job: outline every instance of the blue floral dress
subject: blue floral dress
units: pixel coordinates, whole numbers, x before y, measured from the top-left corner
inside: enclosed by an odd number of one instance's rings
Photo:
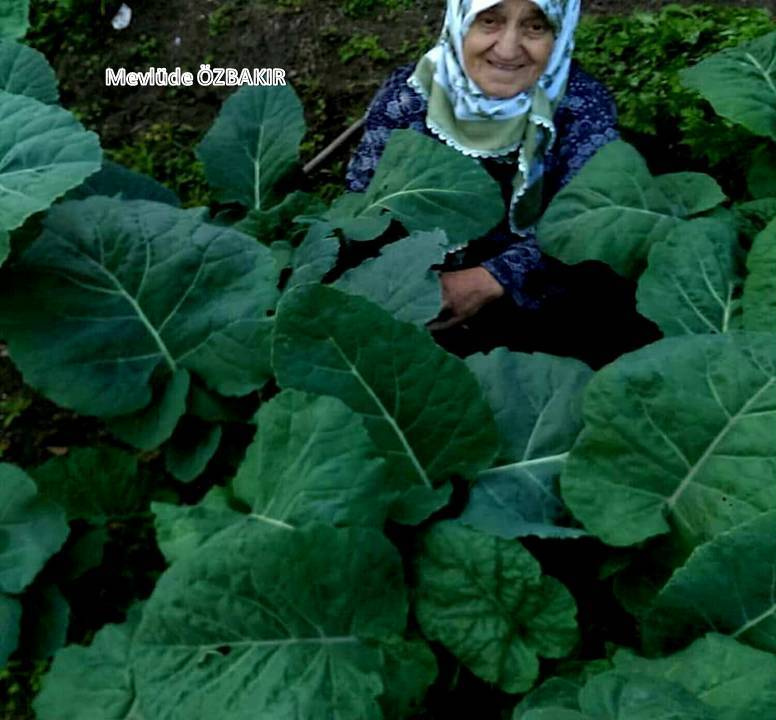
[[[597,368],[622,353],[659,338],[656,327],[635,312],[635,286],[601,263],[589,262],[570,267],[541,252],[531,231],[519,236],[509,231],[506,213],[500,224],[485,237],[470,243],[465,250],[448,256],[444,269],[451,270],[483,265],[505,289],[505,299],[487,305],[470,321],[436,337],[450,351],[463,355],[505,344],[514,350],[541,351],[578,357]],[[565,94],[554,116],[557,140],[543,159],[542,211],[600,147],[618,138],[616,108],[607,88],[572,62]],[[435,138],[425,124],[426,102],[407,82],[414,69],[414,63],[397,68],[380,88],[368,109],[364,135],[349,164],[346,179],[349,191],[366,191],[392,130],[410,128]],[[483,159],[481,163],[500,185],[508,208],[515,166],[509,160]]]
[[[543,207],[573,177],[601,146],[618,138],[616,110],[613,100],[603,85],[572,63],[566,91],[554,117],[558,139],[544,159]],[[395,69],[379,90],[368,109],[364,135],[350,162],[346,178],[349,191],[365,191],[372,177],[390,134],[394,129],[409,128],[434,137],[425,124],[426,102],[407,82],[414,69],[414,63]],[[547,260],[539,250],[532,232],[522,237],[509,232],[505,217],[503,222],[489,234],[473,257],[488,256],[481,263],[498,281],[517,304],[526,309],[540,306],[544,293],[537,283],[527,282],[532,272],[546,270]],[[507,206],[512,190],[513,164],[495,160],[482,160],[483,165],[501,185]],[[459,265],[464,266],[465,262],[459,255]]]

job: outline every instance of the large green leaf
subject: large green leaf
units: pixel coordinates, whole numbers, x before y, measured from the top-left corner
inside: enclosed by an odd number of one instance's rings
[[[286,288],[287,289],[306,283],[321,281],[328,271],[334,267],[339,251],[339,241],[331,232],[330,227],[323,223],[316,223],[310,227],[299,247],[293,249],[290,261],[290,265],[292,273]]]
[[[221,426],[208,423],[186,415],[176,428],[175,433],[165,446],[165,467],[175,478],[182,482],[191,482],[202,474],[217,451],[222,437],[222,431]]]
[[[299,216],[321,214],[326,210],[326,206],[318,196],[299,191],[294,191],[285,196],[282,201],[266,210],[250,210],[245,217],[234,225],[235,229],[257,238],[260,242],[267,244],[279,240],[295,240],[298,235],[305,235],[305,225],[300,223],[294,224],[294,220]]]
[[[583,714],[579,711],[561,707],[543,707],[528,710],[527,712],[513,715],[514,720],[593,720],[587,715]]]
[[[147,406],[132,414],[111,418],[108,423],[109,430],[120,440],[143,450],[151,450],[157,448],[171,437],[179,421],[186,409],[186,403],[190,385],[190,374],[184,369],[179,369],[163,380],[161,386],[152,387],[152,400]]]
[[[367,529],[339,529],[318,525],[292,531],[249,520],[216,535],[197,552],[183,557],[162,576],[146,606],[134,647],[133,666],[144,713],[155,720],[210,720],[215,717],[244,718],[287,718],[291,720],[359,720],[382,717],[376,700],[385,687],[380,677],[383,655],[373,641],[394,636],[404,631],[407,608],[400,555],[378,532]]]
[[[441,294],[438,274],[429,268],[441,263],[450,247],[444,232],[437,230],[433,232],[414,232],[408,237],[386,246],[378,257],[369,259],[344,274],[335,285],[346,292],[364,296],[382,307],[400,320],[423,326],[438,314],[441,306]]]
[[[583,683],[560,677],[551,677],[525,696],[516,707],[513,713],[512,720],[521,720],[528,716],[528,712],[545,708],[554,709],[563,708],[569,710],[579,711],[578,695]]]
[[[403,493],[391,514],[404,523],[418,523],[447,502],[451,489],[449,479],[455,474],[471,477],[490,463],[497,449],[496,427],[476,381],[462,361],[444,352],[422,330],[397,320],[371,302],[326,286],[306,285],[287,293],[279,303],[273,349],[273,363],[279,385],[339,397],[352,409],[364,416],[366,427],[379,450],[387,457],[393,485]]]
[[[622,672],[644,674],[663,678],[683,686],[692,694],[718,710],[720,720],[746,720],[776,717],[776,657],[769,653],[754,649],[722,635],[712,633],[697,640],[687,649],[665,658],[649,659],[641,658],[628,651],[618,651],[614,657],[615,668]]]
[[[233,509],[230,504],[230,494],[223,488],[217,486],[212,488],[197,505],[188,506],[158,502],[152,503],[151,508],[154,514],[154,522],[158,545],[168,563],[172,563],[197,549],[212,536],[229,526],[245,519],[245,515]]]
[[[7,463],[0,463],[0,593],[19,593],[29,585],[49,558],[60,549],[69,533],[63,510],[57,505],[41,497],[34,482],[20,469]]]
[[[593,372],[579,361],[536,353],[531,355],[512,352],[499,348],[486,355],[476,355],[467,359],[467,364],[477,377],[494,414],[501,438],[501,452],[495,465],[479,474],[461,518],[463,522],[484,532],[508,538],[530,535],[545,537],[572,537],[582,535],[584,531],[558,526],[557,521],[563,513],[563,506],[558,495],[557,480],[568,453],[582,427],[581,404],[583,391]]]
[[[42,688],[34,703],[37,720],[147,720],[148,716],[140,712],[136,695],[133,674],[129,664],[130,648],[139,622],[140,610],[136,607],[131,610],[125,623],[121,625],[106,625],[97,634],[89,647],[73,645],[57,652],[51,669],[43,679]]]
[[[374,231],[360,235],[355,239],[370,239],[387,228],[386,214],[402,223],[408,231],[442,229],[454,243],[463,243],[483,235],[502,219],[504,211],[503,202],[498,185],[478,162],[421,133],[409,129],[392,131],[373,178],[365,193],[346,195],[333,206],[325,218],[338,227],[344,227],[347,235],[350,225],[359,226],[365,222],[375,226]]]
[[[146,479],[139,477],[137,458],[123,451],[103,446],[87,448],[73,448],[66,456],[53,458],[29,472],[38,485],[40,494],[63,507],[69,520],[85,519],[95,523],[103,523],[112,518],[118,518],[139,512],[147,505],[150,489]]]
[[[124,415],[146,407],[151,400],[150,380],[155,371],[185,369],[199,374],[209,386],[224,394],[245,394],[262,385],[267,375],[256,358],[266,333],[264,313],[275,303],[277,278],[268,250],[243,234],[208,224],[202,210],[179,210],[164,204],[93,197],[79,202],[67,202],[50,210],[43,234],[30,246],[4,282],[5,292],[0,300],[0,328],[8,342],[11,355],[24,374],[27,382],[55,401],[83,413],[109,417]]]
[[[417,562],[416,614],[422,630],[427,637],[442,643],[478,676],[508,692],[524,692],[531,687],[539,673],[538,657],[558,658],[570,653],[577,640],[576,606],[573,597],[559,581],[542,575],[539,564],[520,543],[486,535],[453,522],[435,524],[424,538],[423,548]]]
[[[148,200],[165,203],[177,207],[181,204],[174,192],[149,176],[131,170],[119,164],[105,160],[100,170],[89,178],[82,184],[67,193],[66,199],[79,200],[94,195],[98,195],[129,200]]]
[[[751,240],[769,224],[772,220],[776,219],[776,197],[768,197],[734,205],[733,210],[740,234]]]
[[[397,638],[381,644],[385,661],[383,676],[385,691],[379,700],[386,720],[402,720],[415,716],[421,708],[426,691],[437,675],[437,664],[434,654],[423,640],[419,639],[407,641]]]
[[[558,194],[547,209],[538,227],[538,239],[544,251],[570,264],[592,259],[606,262],[622,275],[635,276],[642,270],[652,243],[663,238],[689,214],[717,206],[725,197],[714,180],[704,175],[689,173],[656,178],[651,175],[643,159],[633,147],[621,141],[615,141],[604,146]]]
[[[683,217],[698,214],[715,208],[726,199],[726,197],[715,179],[706,174],[694,172],[678,172],[653,177],[654,181],[671,202],[677,212]]]
[[[26,658],[41,660],[51,657],[56,651],[65,646],[70,622],[71,607],[58,586],[50,583],[34,583],[32,587],[26,591],[23,600],[22,626],[19,647],[20,654]]]
[[[574,515],[594,534],[611,545],[629,545],[671,530],[688,545],[695,545],[776,505],[776,444],[772,441],[776,409],[776,335],[731,333],[723,335],[671,337],[625,356],[598,372],[587,388],[584,405],[585,427],[567,462],[561,481],[563,498]]]
[[[694,551],[684,566],[675,573],[656,599],[653,610],[645,620],[645,631],[652,640],[661,645],[675,645],[701,632],[713,631],[730,636],[756,648],[776,653],[776,515],[776,511],[770,511],[715,538]]]
[[[290,170],[298,160],[300,143],[305,131],[302,107],[291,86],[263,87],[243,86],[225,102],[217,119],[197,148],[197,155],[204,164],[207,180],[217,191],[222,202],[237,202],[253,210],[266,210],[273,202],[273,188],[280,178]]]
[[[728,225],[708,219],[696,219],[673,229],[665,239],[655,242],[650,250],[648,267],[639,279],[637,295],[639,312],[657,324],[665,336],[728,332],[734,305],[734,295],[741,282],[736,256],[738,241],[736,233]]]
[[[744,126],[753,133],[776,139],[776,33],[770,33],[742,46],[720,52],[681,72],[680,77],[684,85],[701,93],[712,105],[718,114]]]
[[[0,91],[0,155],[3,159],[0,165],[0,231],[9,231],[21,225],[27,217],[50,206],[55,199],[80,183],[87,177],[99,169],[101,162],[101,150],[95,133],[85,131],[70,113],[57,106],[47,105],[32,98]]]
[[[11,38],[19,38],[25,35],[29,26],[29,0],[5,0],[0,6],[0,37]]]
[[[36,50],[14,42],[0,40],[0,89],[13,94],[29,96],[47,104],[53,104],[58,102],[59,96],[56,75],[42,54]]]
[[[523,714],[514,714],[514,720],[721,720],[715,709],[695,697],[678,684],[660,678],[615,672],[610,672],[594,678],[580,692],[581,710],[557,706],[548,706],[529,710]]]
[[[679,684],[657,677],[645,675],[627,674],[614,671],[593,677],[580,692],[580,704],[583,715],[593,720],[719,720],[719,716],[714,709],[697,698]]]
[[[233,482],[235,495],[249,506],[254,517],[292,527],[312,521],[341,525],[383,525],[388,505],[394,494],[388,486],[385,464],[365,428],[362,418],[337,398],[312,396],[288,389],[262,406],[256,417],[257,433]]]
[[[2,593],[0,593],[0,668],[5,666],[9,657],[15,650],[18,643],[22,610],[20,602],[16,599]]]
[[[744,326],[750,330],[776,332],[776,219],[773,219],[763,231],[756,236],[747,258],[748,275],[745,280],[742,302]]]
[[[776,168],[776,149],[769,143],[754,151],[749,159],[749,167],[747,171],[747,187],[752,197],[756,199],[774,198],[776,194],[776,176],[774,176],[774,168]]]
[[[351,241],[366,241],[376,239],[385,232],[391,223],[392,217],[389,212],[367,214],[363,212],[365,201],[362,193],[346,193],[334,201],[329,211],[324,216],[329,227],[338,229]]]

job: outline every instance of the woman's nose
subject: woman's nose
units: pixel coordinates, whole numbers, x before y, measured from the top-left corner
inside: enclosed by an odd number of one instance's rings
[[[519,58],[524,53],[523,44],[523,34],[521,30],[518,26],[510,26],[503,29],[498,38],[494,48],[497,55],[502,59],[506,61]]]

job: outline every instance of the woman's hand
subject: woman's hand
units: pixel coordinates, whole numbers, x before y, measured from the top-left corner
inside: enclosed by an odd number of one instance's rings
[[[484,305],[504,295],[504,289],[484,267],[475,267],[459,271],[441,273],[440,278],[442,294],[442,305],[438,319],[431,321],[427,327],[432,331],[444,330],[460,323],[477,313]]]

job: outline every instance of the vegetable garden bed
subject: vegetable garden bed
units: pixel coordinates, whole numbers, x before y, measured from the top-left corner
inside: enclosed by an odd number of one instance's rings
[[[39,720],[67,719],[438,718],[459,715],[520,720],[723,720],[776,715],[776,205],[772,144],[776,136],[776,32],[683,70],[682,84],[758,139],[744,199],[730,200],[714,177],[696,172],[652,173],[636,149],[622,141],[605,146],[554,200],[538,228],[543,249],[569,263],[595,259],[638,281],[639,311],[658,324],[665,337],[594,372],[575,359],[499,350],[461,360],[436,346],[424,328],[439,306],[436,265],[449,250],[485,234],[502,211],[499,187],[478,164],[413,131],[395,131],[367,192],[343,194],[330,204],[292,187],[305,130],[301,104],[290,87],[242,88],[229,98],[197,150],[216,208],[181,208],[177,196],[154,180],[104,160],[98,138],[58,105],[55,78],[41,55],[9,38],[0,42],[0,260],[0,334],[26,385],[53,402],[83,442],[66,442],[53,430],[49,461],[17,449],[18,462],[0,463],[0,660],[41,685],[33,706]],[[342,267],[341,250],[396,237],[356,267]],[[24,35],[23,13],[0,18],[5,36]]]

